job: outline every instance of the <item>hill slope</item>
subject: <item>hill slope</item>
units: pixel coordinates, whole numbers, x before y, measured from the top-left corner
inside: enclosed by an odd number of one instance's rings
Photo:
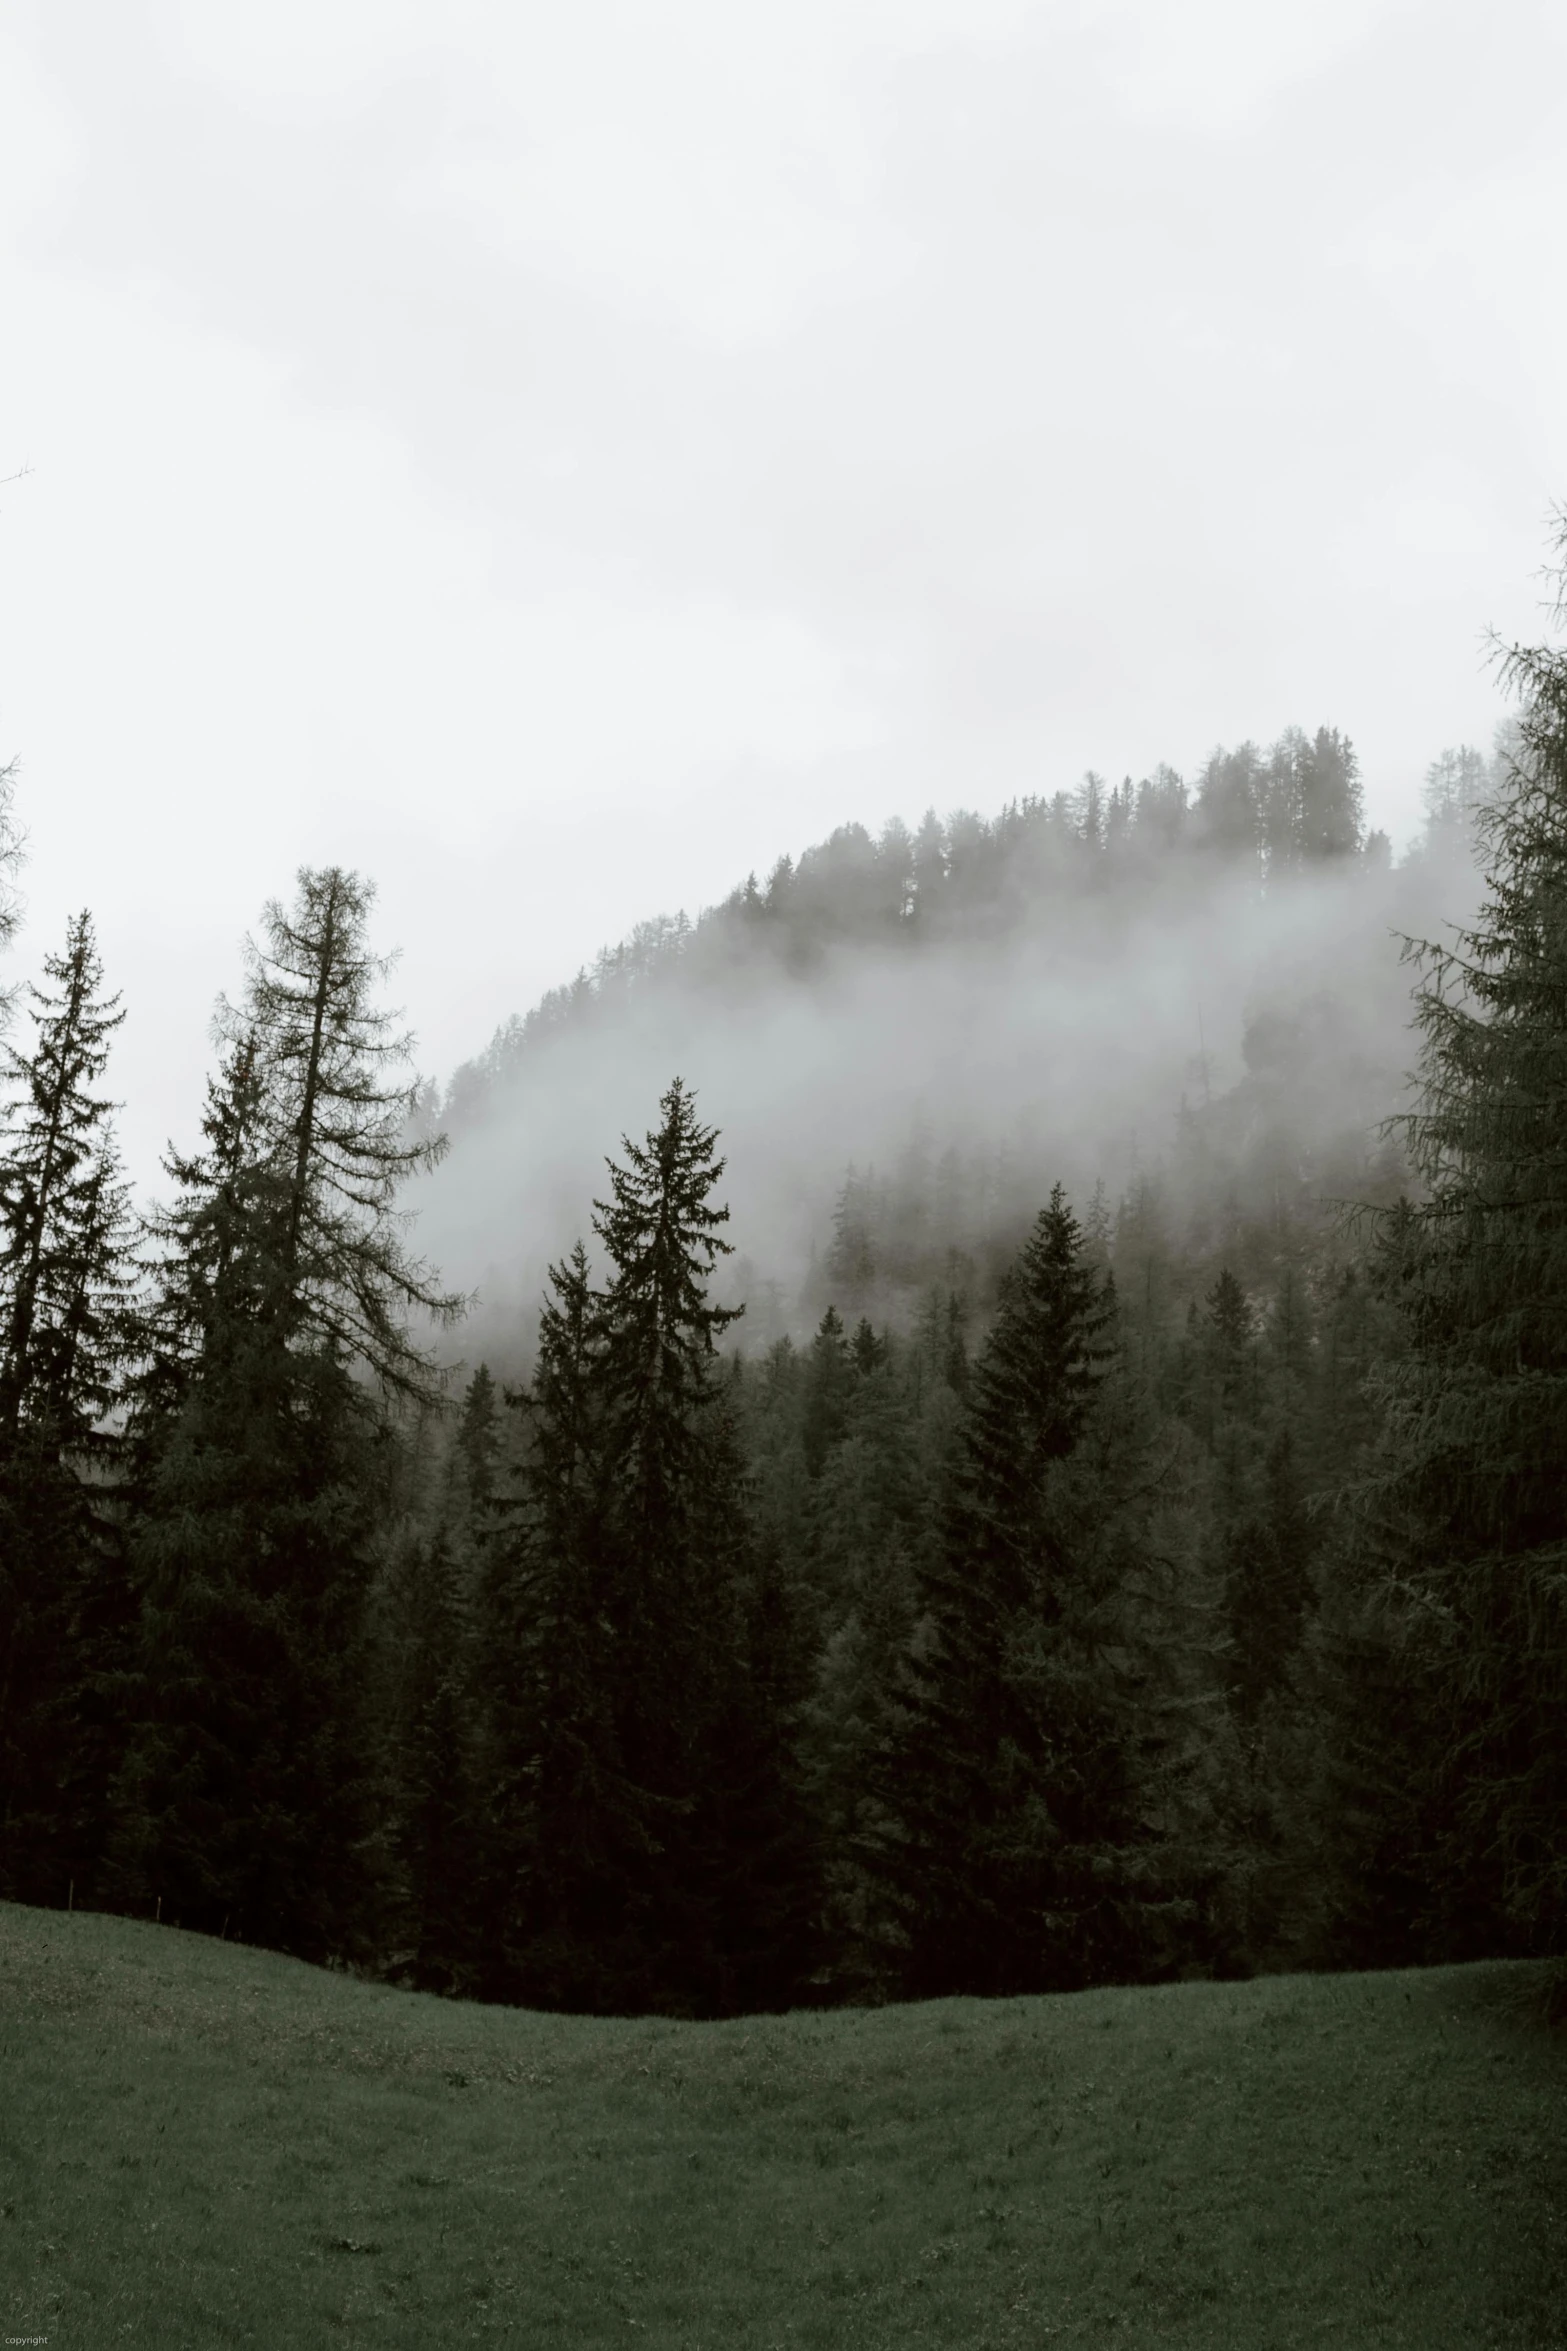
[[[727,1291],[751,1306],[744,1343],[765,1345],[776,1319],[802,1336],[821,1314],[810,1271],[830,1237],[833,1200],[850,1166],[893,1179],[907,1220],[929,1228],[940,1247],[985,1248],[998,1232],[1008,1258],[1057,1178],[1083,1207],[1099,1177],[1115,1198],[1136,1173],[1166,1158],[1188,1107],[1202,1125],[1208,1191],[1220,1199],[1271,1135],[1263,1178],[1360,1198],[1375,1124],[1404,1099],[1410,984],[1396,934],[1431,934],[1472,908],[1477,879],[1462,824],[1435,827],[1426,848],[1395,870],[1352,828],[1334,857],[1261,850],[1267,826],[1296,803],[1283,787],[1310,749],[1301,736],[1275,746],[1271,786],[1253,749],[1212,762],[1193,802],[1172,772],[1105,800],[1101,786],[919,829],[891,823],[878,844],[853,825],[700,917],[653,920],[521,1019],[511,1019],[426,1111],[451,1134],[452,1154],[418,1194],[420,1246],[479,1303],[460,1340],[465,1356],[518,1370],[528,1356],[544,1267],[586,1229],[606,1153],[650,1124],[661,1089],[680,1073],[724,1136],[736,1258]]]
[[[1101,2344],[1270,2351],[1275,2346],[1541,2347],[1562,2341],[1565,2042],[1536,2023],[1537,1972],[1501,1964],[1400,1975],[1298,1978],[690,2025],[591,2021],[442,2003],[131,1921],[2,1908],[0,1918],[0,2313],[5,2332],[76,2346],[375,2343],[703,2347]]]

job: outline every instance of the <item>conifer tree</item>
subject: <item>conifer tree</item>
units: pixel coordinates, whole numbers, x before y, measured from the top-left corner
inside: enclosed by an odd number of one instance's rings
[[[1363,797],[1357,756],[1350,741],[1336,729],[1319,728],[1308,747],[1303,746],[1298,762],[1298,824],[1301,856],[1306,863],[1319,863],[1351,856],[1360,848],[1363,834]]]
[[[32,989],[35,1036],[32,1053],[2,1048],[11,1097],[0,1139],[0,1775],[0,1888],[26,1899],[65,1900],[70,1879],[87,1879],[101,1841],[114,1731],[107,1691],[125,1629],[123,1581],[114,1530],[95,1505],[115,1442],[105,1426],[134,1340],[129,1212],[111,1130],[111,1103],[96,1091],[121,1014],[117,997],[106,998],[90,917],[84,913],[69,923],[64,953],[45,959],[46,986]]]
[[[33,989],[37,1037],[31,1056],[3,1048],[14,1100],[0,1159],[0,1203],[5,1245],[0,1293],[0,1445],[10,1451],[31,1434],[52,1451],[90,1448],[114,1395],[127,1342],[125,1252],[129,1212],[109,1126],[112,1104],[90,1090],[103,1074],[113,1033],[124,1017],[117,998],[102,998],[102,971],[88,914],[69,924],[65,953],[45,959],[50,989]]]
[[[730,1212],[707,1202],[726,1164],[713,1156],[717,1131],[699,1126],[692,1099],[678,1078],[661,1101],[662,1125],[640,1146],[623,1137],[627,1165],[608,1162],[612,1198],[595,1202],[594,1228],[615,1269],[603,1301],[603,1380],[620,1528],[650,1562],[685,1556],[684,1534],[710,1507],[704,1408],[714,1400],[710,1371],[717,1336],[744,1310],[711,1305],[705,1288],[716,1257],[733,1253],[720,1231]],[[661,1598],[650,1574],[648,1598],[655,1607]]]
[[[1412,941],[1408,950],[1422,976],[1415,1010],[1422,1037],[1420,1097],[1400,1126],[1427,1193],[1400,1221],[1398,1288],[1410,1343],[1384,1372],[1393,1470],[1380,1490],[1411,1530],[1400,1583],[1432,1636],[1429,1652],[1445,1693],[1444,1871],[1451,1945],[1463,1949],[1505,1933],[1534,1948],[1567,1949],[1567,1263],[1567,651],[1516,647],[1505,668],[1524,699],[1514,759],[1479,822],[1489,898],[1450,948]]]
[[[152,1213],[147,1228],[157,1249],[156,1286],[147,1317],[147,1356],[138,1399],[144,1420],[156,1427],[177,1408],[189,1382],[200,1373],[211,1379],[245,1340],[259,1331],[275,1285],[274,1258],[279,1184],[260,1135],[264,1075],[253,1032],[224,1046],[218,1072],[208,1078],[201,1127],[206,1148],[185,1156],[170,1146],[162,1164],[177,1188],[172,1205]]]
[[[751,1825],[780,1811],[779,1788],[788,1776],[789,1725],[771,1719],[747,1661],[757,1655],[751,1627],[761,1597],[749,1536],[737,1433],[728,1396],[714,1376],[716,1339],[741,1311],[711,1304],[706,1284],[716,1257],[731,1250],[721,1232],[730,1212],[709,1202],[725,1166],[678,1078],[661,1100],[662,1124],[639,1146],[624,1138],[626,1164],[609,1163],[611,1198],[595,1203],[595,1229],[614,1268],[602,1300],[602,1374],[614,1623],[621,1655],[618,1751],[628,1779],[656,1805],[656,1843],[626,1887],[649,2004],[723,2009],[780,2000],[801,1960],[803,1867],[788,1838],[758,1854]]]
[[[717,1366],[716,1339],[739,1312],[712,1304],[706,1286],[729,1212],[709,1201],[724,1166],[678,1079],[663,1098],[661,1126],[610,1166],[610,1198],[596,1203],[595,1228],[610,1262],[606,1288],[595,1291],[582,1247],[552,1272],[534,1377],[523,1397],[526,1441],[519,1506],[496,1540],[485,1664],[491,1680],[492,1988],[542,2003],[581,2009],[709,2013],[779,2003],[800,1980],[809,1928],[811,1866],[793,1793],[791,1723],[801,1698],[799,1613],[793,1588],[751,1540],[734,1408]]]
[[[468,1513],[473,1530],[481,1529],[495,1497],[499,1450],[497,1387],[486,1363],[479,1364],[464,1394],[456,1438],[457,1448],[464,1465]]]
[[[383,1516],[397,1531],[375,1547],[386,1562],[371,1595],[370,1728],[379,1735],[381,1777],[380,1830],[374,1841],[376,1928],[391,1966],[425,1988],[472,1995],[482,1987],[487,1850],[485,1808],[487,1788],[483,1666],[488,1636],[488,1579],[497,1511],[500,1456],[496,1382],[482,1363],[470,1378],[458,1409],[422,1412],[409,1430],[383,1499]]]
[[[1241,1287],[1229,1267],[1225,1265],[1207,1296],[1208,1319],[1223,1361],[1230,1377],[1253,1333],[1252,1316]]]
[[[875,1853],[905,1950],[904,1981],[918,1997],[956,1991],[1008,1992],[1066,1987],[1136,1967],[1135,1849],[1144,1842],[1135,1780],[1130,1696],[1115,1659],[1126,1629],[1115,1603],[1125,1564],[1093,1532],[1106,1497],[1073,1495],[1067,1471],[1092,1417],[1110,1356],[1113,1307],[1083,1256],[1081,1231],[1057,1185],[1008,1281],[989,1340],[970,1374],[969,1411],[950,1506],[944,1559],[925,1576],[926,1646],[914,1659],[903,1715],[877,1770],[884,1820]]]
[[[153,1359],[131,1423],[136,1482],[132,1532],[144,1617],[144,1680],[137,1734],[122,1782],[116,1871],[121,1900],[162,1901],[167,1914],[315,1954],[346,1947],[354,1931],[367,1758],[358,1667],[378,1498],[377,1456],[396,1440],[389,1402],[426,1400],[436,1387],[428,1358],[407,1330],[411,1312],[448,1322],[461,1309],[408,1253],[394,1196],[403,1177],[439,1156],[440,1139],[408,1135],[418,1087],[401,1072],[408,1044],[373,997],[389,966],[368,948],[369,886],[338,868],[301,871],[294,908],[266,907],[262,948],[250,944],[244,1004],[219,1008],[224,1060],[203,1120],[205,1151],[167,1161],[180,1195],[161,1221]]]
[[[1238,862],[1245,860],[1255,871],[1259,862],[1265,789],[1257,746],[1247,741],[1232,753],[1214,752],[1200,779],[1194,813],[1194,832],[1202,845]]]
[[[876,1203],[873,1183],[850,1166],[834,1209],[834,1237],[826,1259],[825,1272],[836,1294],[852,1305],[857,1303],[874,1282],[878,1270],[873,1231]]]
[[[1229,1633],[1229,1681],[1236,1709],[1248,1721],[1254,1721],[1265,1701],[1282,1686],[1299,1647],[1312,1595],[1310,1564],[1314,1547],[1290,1428],[1287,1423],[1277,1431],[1268,1447],[1260,1493],[1253,1508],[1230,1521],[1225,1540],[1225,1602]]]
[[[296,900],[288,911],[274,900],[263,911],[263,945],[246,942],[247,982],[242,1006],[220,1008],[220,1027],[230,1040],[253,1044],[263,1075],[256,1153],[279,1188],[272,1312],[286,1338],[302,1337],[366,1371],[384,1392],[425,1400],[432,1392],[429,1358],[411,1339],[407,1320],[414,1314],[448,1326],[462,1314],[464,1301],[440,1290],[429,1270],[406,1247],[396,1193],[412,1174],[432,1168],[445,1153],[445,1136],[418,1133],[419,1079],[408,1072],[413,1040],[374,999],[396,960],[374,954],[367,938],[374,888],[356,875],[333,867],[300,870]]]
[[[807,1471],[812,1478],[819,1477],[830,1450],[841,1440],[845,1430],[855,1366],[837,1307],[827,1306],[805,1359],[801,1437]]]
[[[626,1914],[626,1887],[653,1837],[642,1792],[628,1781],[620,1755],[618,1611],[608,1533],[600,1307],[582,1244],[550,1270],[533,1379],[514,1399],[524,1414],[526,1447],[518,1506],[499,1517],[485,1580],[483,1657],[488,1825],[486,1936],[481,1981],[491,1995],[583,2011],[615,2008],[642,1957]]]
[[[427,1990],[467,1990],[475,1981],[478,1840],[475,1833],[475,1744],[469,1704],[472,1682],[472,1595],[460,1551],[459,1510],[450,1510],[430,1533],[413,1537],[399,1562],[398,1677],[395,1725],[395,1838],[397,1866],[410,1946],[406,1962],[414,1982]]]

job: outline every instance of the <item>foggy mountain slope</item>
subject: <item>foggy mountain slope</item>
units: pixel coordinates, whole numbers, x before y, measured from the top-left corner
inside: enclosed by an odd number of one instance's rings
[[[736,1254],[728,1286],[751,1303],[748,1340],[820,1312],[810,1268],[828,1245],[846,1169],[894,1195],[898,1214],[937,1246],[984,1254],[992,1240],[1007,1249],[1057,1175],[1081,1203],[1101,1179],[1111,1196],[1169,1154],[1185,1105],[1183,1217],[1200,1208],[1193,1190],[1273,1183],[1301,1196],[1339,1188],[1376,1154],[1375,1123],[1399,1105],[1408,1060],[1408,982],[1395,933],[1427,930],[1468,910],[1474,877],[1455,827],[1399,868],[1361,827],[1352,753],[1327,734],[1289,737],[1271,754],[1215,754],[1194,798],[1171,772],[1111,794],[1091,776],[1078,794],[910,831],[895,820],[876,843],[854,826],[700,918],[652,921],[497,1039],[452,1081],[442,1112],[453,1148],[421,1198],[421,1242],[449,1276],[480,1295],[462,1350],[508,1358],[526,1343],[547,1261],[587,1229],[606,1154],[653,1122],[659,1092],[678,1072],[722,1133]],[[1337,752],[1339,809],[1313,814],[1299,769]]]

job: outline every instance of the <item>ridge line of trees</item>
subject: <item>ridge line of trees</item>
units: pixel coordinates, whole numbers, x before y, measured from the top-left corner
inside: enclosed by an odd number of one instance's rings
[[[454,1073],[439,1113],[455,1129],[475,1117],[489,1093],[528,1054],[620,998],[688,969],[727,973],[753,966],[809,974],[838,946],[870,942],[917,946],[983,925],[988,935],[1017,923],[1031,906],[1064,903],[1083,893],[1153,890],[1182,870],[1248,874],[1260,891],[1314,872],[1383,867],[1392,855],[1386,834],[1366,830],[1358,759],[1347,736],[1324,726],[1311,736],[1291,727],[1267,750],[1250,743],[1211,754],[1193,788],[1169,766],[1113,787],[1091,771],[1076,791],[1014,799],[990,819],[959,809],[943,822],[931,808],[916,829],[893,817],[875,840],[858,822],[843,826],[795,860],[783,855],[762,885],[755,874],[693,922],[683,913],[646,920],[570,982],[500,1027],[483,1055]],[[1425,799],[1431,837],[1462,831],[1493,777],[1492,765],[1468,746],[1444,753],[1427,775]]]

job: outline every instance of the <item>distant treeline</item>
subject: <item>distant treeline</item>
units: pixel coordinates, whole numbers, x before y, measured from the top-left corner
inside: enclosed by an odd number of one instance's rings
[[[894,818],[874,840],[861,824],[845,825],[795,861],[783,856],[762,886],[755,875],[693,923],[683,914],[649,920],[530,1011],[501,1025],[484,1054],[455,1073],[443,1103],[426,1109],[454,1130],[471,1120],[532,1050],[590,1019],[611,1017],[625,997],[659,984],[731,982],[738,971],[810,973],[837,949],[878,945],[924,946],[956,937],[1003,938],[1047,907],[1100,897],[1189,896],[1204,867],[1252,874],[1260,890],[1307,870],[1389,862],[1388,837],[1365,829],[1362,788],[1354,748],[1340,732],[1322,727],[1313,737],[1291,728],[1266,752],[1249,743],[1213,754],[1192,789],[1171,767],[1115,787],[1091,772],[1076,791],[1016,800],[990,819],[962,810],[943,820],[930,810],[916,831]],[[1426,797],[1429,828],[1437,835],[1461,829],[1486,790],[1490,769],[1482,755],[1467,748],[1445,754],[1430,770]]]
[[[846,1179],[813,1276],[812,1337],[748,1333],[713,1278],[729,1248],[718,1135],[677,1078],[644,1142],[623,1141],[578,1247],[553,1268],[527,1382],[508,1390],[481,1367],[454,1397],[413,1323],[455,1324],[464,1306],[413,1253],[396,1206],[403,1179],[443,1151],[381,996],[368,886],[338,868],[302,872],[293,904],[269,906],[221,1032],[197,1151],[169,1156],[170,1201],[150,1222],[133,1217],[102,1085],[118,1014],[84,914],[30,993],[31,1040],[12,1045],[0,1164],[0,1894],[126,1909],[459,1993],[580,2009],[688,2013],[1564,1948],[1567,1920],[1567,656],[1520,652],[1523,715],[1500,765],[1452,753],[1431,772],[1432,830],[1477,824],[1490,878],[1487,908],[1452,949],[1413,947],[1424,1094],[1362,1178],[1360,1217],[1323,1216],[1321,1170],[1289,1165],[1258,1105],[1290,1083],[1292,1041],[1274,1019],[1240,1088],[1188,1110],[1168,1169],[1074,1204],[1050,1183],[1021,1222],[984,1214],[959,1156]],[[1260,891],[1303,863],[1372,859],[1350,745],[1330,731],[1214,757],[1192,794],[1173,774],[919,829],[848,830],[692,925],[655,926],[501,1037],[448,1104],[461,1117],[514,1056],[677,964],[763,954],[796,969],[845,941],[1001,926],[1053,889],[1161,888],[1187,857],[1250,862]]]

